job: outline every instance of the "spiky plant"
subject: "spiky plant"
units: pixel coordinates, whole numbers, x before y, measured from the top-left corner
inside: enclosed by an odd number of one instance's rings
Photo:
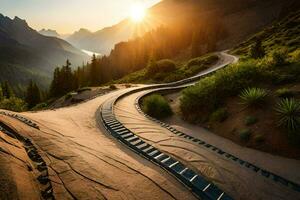
[[[300,102],[292,98],[291,99],[285,98],[287,99],[283,99],[277,104],[276,109],[275,109],[279,117],[279,125],[288,128],[288,130],[294,132],[300,129]]]
[[[260,106],[264,104],[266,99],[268,95],[268,91],[264,89],[260,88],[255,88],[256,87],[252,88],[248,88],[243,90],[239,96],[241,98],[242,102],[242,104],[248,107],[252,106],[255,107]]]

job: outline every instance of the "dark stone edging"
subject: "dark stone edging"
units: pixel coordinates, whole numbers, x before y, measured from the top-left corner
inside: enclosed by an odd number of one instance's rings
[[[201,146],[211,150],[226,159],[235,162],[235,163],[240,165],[257,173],[266,178],[268,178],[274,181],[275,182],[287,187],[297,192],[300,192],[300,185],[294,182],[266,170],[259,167],[253,164],[243,160],[212,145],[198,138],[196,138],[180,131],[174,128],[168,124],[160,121],[150,116],[143,112],[140,106],[141,104],[141,100],[143,97],[152,93],[165,91],[170,90],[174,90],[174,88],[161,88],[163,89],[159,89],[152,91],[148,92],[140,96],[136,99],[135,105],[138,112],[150,120],[158,124],[162,127],[167,129],[171,132],[175,134],[177,136],[186,139],[195,143]]]
[[[188,168],[184,164],[149,144],[128,129],[123,125],[115,118],[113,110],[113,106],[118,97],[104,103],[100,109],[100,114],[101,120],[104,125],[105,129],[115,138],[120,142],[133,151],[139,155],[143,157],[162,168],[178,179],[182,183],[193,192],[194,195],[200,199],[209,200],[231,200],[233,199],[215,185],[204,179],[201,175],[197,174],[194,170]]]
[[[22,116],[12,113],[8,112],[0,111],[0,114],[14,118],[22,122],[31,127],[39,130],[40,129],[38,125],[30,120],[29,120],[26,118]]]

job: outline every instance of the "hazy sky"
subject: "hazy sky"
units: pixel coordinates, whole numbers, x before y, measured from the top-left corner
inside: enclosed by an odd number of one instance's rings
[[[38,30],[44,28],[48,29],[48,28],[56,30],[60,33],[71,33],[80,28],[86,28],[92,31],[97,31],[104,27],[112,25],[119,22],[130,14],[131,6],[137,2],[149,7],[160,1],[161,0],[0,0],[0,13],[7,16],[12,17],[17,16],[26,20],[30,26]]]

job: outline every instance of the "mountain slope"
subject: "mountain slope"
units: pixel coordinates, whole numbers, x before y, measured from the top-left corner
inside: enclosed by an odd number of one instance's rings
[[[0,14],[0,71],[1,69],[0,77],[0,81],[8,80],[15,85],[20,84],[27,84],[28,80],[31,78],[39,82],[44,86],[47,86],[52,75],[53,69],[57,66],[65,63],[66,59],[70,59],[74,66],[82,64],[82,62],[88,60],[89,57],[63,40],[57,38],[44,36],[29,27],[25,21],[17,17],[11,19]]]
[[[142,34],[149,30],[162,25],[175,27],[180,23],[185,24],[191,24],[191,26],[196,26],[204,22],[209,23],[212,21],[221,21],[224,25],[227,31],[227,38],[222,41],[219,45],[223,48],[231,47],[232,45],[242,41],[250,35],[258,31],[279,17],[286,15],[290,11],[300,8],[298,0],[288,0],[284,1],[280,0],[265,0],[263,1],[257,0],[176,0],[164,0],[149,9],[147,18],[141,26],[146,27],[146,30],[140,31],[140,27],[135,26],[128,18],[116,25],[104,29],[94,33],[82,34],[75,33],[66,40],[80,48],[105,54],[109,53],[116,43],[129,40],[139,31]]]

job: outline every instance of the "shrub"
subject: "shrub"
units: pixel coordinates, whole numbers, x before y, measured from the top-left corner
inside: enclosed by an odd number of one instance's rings
[[[250,129],[243,129],[239,131],[239,136],[241,140],[245,142],[249,140],[252,132],[251,131]]]
[[[245,119],[245,125],[249,126],[257,123],[258,122],[258,118],[257,118],[253,116],[247,116]]]
[[[144,112],[151,116],[159,119],[167,117],[171,115],[172,115],[172,111],[166,99],[162,96],[157,94],[153,94],[144,98],[142,102],[142,108]]]
[[[26,110],[27,109],[27,105],[26,104],[22,99],[16,97],[12,97],[7,99],[8,98],[3,99],[0,103],[0,109],[4,109],[13,111],[17,112],[21,112]]]
[[[296,62],[300,62],[300,49],[298,49],[296,50],[290,54],[292,58],[292,61]]]
[[[286,64],[288,56],[288,51],[286,49],[282,49],[280,50],[276,50],[271,53],[271,59],[272,63],[274,66],[278,66]]]
[[[254,44],[250,47],[250,51],[249,53],[251,58],[256,58],[254,59],[263,58],[265,55],[265,51],[262,45],[262,43],[260,39],[257,39],[255,43],[256,44]]]
[[[265,141],[265,137],[262,135],[259,134],[254,136],[254,141],[257,143],[261,143]]]
[[[280,126],[283,126],[287,128],[288,130],[293,132],[299,130],[300,124],[300,103],[294,99],[282,99],[277,105],[275,109],[279,117],[279,121],[278,122]]]
[[[283,88],[276,90],[276,96],[277,96],[281,98],[290,98],[294,97],[294,92],[291,90],[287,88]]]
[[[158,71],[164,73],[172,72],[172,71],[176,70],[176,64],[171,60],[168,59],[164,59],[157,62]]]
[[[48,104],[46,103],[42,103],[38,104],[30,110],[37,111],[44,109],[48,107]]]
[[[226,108],[222,108],[218,109],[210,115],[210,121],[215,122],[221,122],[225,121],[228,117],[228,112]]]
[[[109,89],[114,90],[118,89],[117,88],[116,86],[112,84],[112,85],[109,86]]]
[[[241,92],[240,97],[242,101],[242,105],[243,104],[248,107],[250,106],[254,106],[255,107],[260,106],[264,104],[267,96],[268,96],[268,92],[264,89],[260,88],[249,88],[245,89]]]

